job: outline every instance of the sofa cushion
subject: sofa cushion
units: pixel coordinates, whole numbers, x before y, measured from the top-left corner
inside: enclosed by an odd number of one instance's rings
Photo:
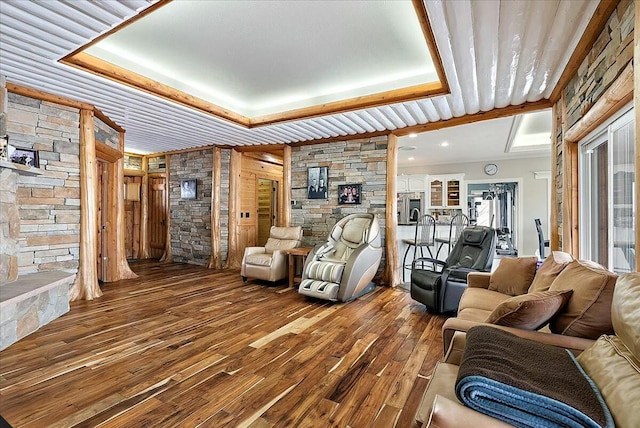
[[[265,266],[271,266],[272,260],[272,256],[273,257],[271,253],[256,253],[254,254],[250,254],[245,257],[245,263],[250,265]]]
[[[549,288],[550,291],[567,290],[574,290],[566,306],[550,323],[550,328],[553,333],[582,337],[596,340],[600,335],[612,333],[611,311],[612,297],[617,275],[592,262],[574,260],[568,264],[556,278]]]
[[[494,310],[497,305],[510,298],[511,296],[495,291],[482,288],[468,288],[465,289],[460,300],[458,312],[460,312],[465,309],[470,308],[486,310],[490,312]]]
[[[640,361],[629,351],[617,336],[602,336],[594,344],[579,355],[577,359],[583,369],[598,387],[614,419],[616,426],[623,427],[633,427],[638,426],[638,403],[640,403]]]
[[[570,254],[559,251],[552,251],[550,255],[546,258],[536,273],[532,283],[529,288],[528,292],[547,291],[554,280],[560,273],[573,259],[573,258]]]
[[[492,273],[488,290],[496,291],[513,296],[521,295],[527,292],[533,280],[536,271],[537,257],[531,257],[502,258],[496,270]]]
[[[458,311],[456,318],[463,320],[476,322],[481,323],[485,322],[485,321],[491,313],[491,310],[487,310],[475,308],[467,308]]]
[[[288,240],[269,237],[265,245],[265,251],[271,253],[277,250],[282,250],[295,248],[299,245],[299,241],[295,240]]]
[[[612,323],[617,336],[622,340],[627,348],[635,355],[636,359],[640,360],[640,273],[635,272],[623,275],[617,280],[613,299],[612,310]]]
[[[571,290],[561,290],[557,291],[551,291],[530,293],[513,297],[503,302],[494,309],[485,322],[500,325],[529,330],[537,330],[546,324],[568,301],[573,291]]]

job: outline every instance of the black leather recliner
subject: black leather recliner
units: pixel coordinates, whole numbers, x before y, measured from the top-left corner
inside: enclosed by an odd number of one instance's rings
[[[467,273],[474,271],[491,271],[496,245],[496,234],[495,229],[483,226],[472,226],[464,229],[458,241],[445,261],[429,258],[419,258],[415,260],[412,266],[410,291],[411,297],[421,303],[425,304],[428,310],[437,313],[457,312],[460,299],[467,286]]]

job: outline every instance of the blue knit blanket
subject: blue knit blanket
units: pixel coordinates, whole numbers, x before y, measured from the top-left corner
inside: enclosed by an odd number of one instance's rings
[[[479,326],[468,330],[467,341],[456,384],[456,395],[461,402],[471,408],[517,427],[614,427],[613,419],[597,387],[568,350],[520,338],[510,333],[491,327]]]

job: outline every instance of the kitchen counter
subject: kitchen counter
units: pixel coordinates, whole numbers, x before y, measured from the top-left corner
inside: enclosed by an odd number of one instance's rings
[[[410,224],[398,224],[397,233],[397,241],[398,249],[400,274],[402,275],[402,264],[408,245],[404,240],[413,240],[415,237],[415,223]],[[437,222],[435,238],[448,238],[449,234],[450,224],[449,222]],[[404,273],[405,282],[410,282],[410,268],[405,268]],[[407,265],[413,260],[413,247],[407,256]],[[440,254],[440,259],[446,258],[447,254],[447,249],[443,248]],[[437,246],[435,245],[429,247],[434,257],[436,256]],[[422,254],[426,257],[430,257],[429,253],[424,249]],[[420,257],[420,249],[415,257]]]

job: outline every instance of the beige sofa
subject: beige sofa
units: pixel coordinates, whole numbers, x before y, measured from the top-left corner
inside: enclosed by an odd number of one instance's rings
[[[610,311],[612,297],[617,275],[592,262],[574,259],[567,253],[553,251],[536,272],[536,257],[503,259],[495,273],[470,273],[468,277],[468,287],[463,294],[456,317],[448,319],[443,326],[443,349],[447,350],[456,331],[464,332],[473,326],[489,322],[509,331],[520,330],[519,334],[549,344],[561,343],[565,347],[581,351],[589,342],[584,339],[595,339],[612,331]],[[557,306],[550,305],[549,300]]]
[[[618,278],[611,307],[612,322],[615,332],[611,335],[602,335],[596,340],[580,339],[586,345],[583,351],[576,350],[577,358],[583,369],[599,389],[612,415],[617,427],[637,427],[640,423],[640,315],[640,273],[631,273]],[[422,400],[416,416],[416,421],[426,427],[506,427],[511,426],[464,406],[458,400],[455,393],[455,386],[459,366],[465,347],[466,333],[457,331],[453,334],[450,345],[443,361],[437,364]],[[577,338],[565,335],[538,333],[536,339],[553,336],[557,346],[564,346],[566,341],[570,347],[575,347]],[[512,329],[517,335],[524,336],[531,332],[520,329]]]

